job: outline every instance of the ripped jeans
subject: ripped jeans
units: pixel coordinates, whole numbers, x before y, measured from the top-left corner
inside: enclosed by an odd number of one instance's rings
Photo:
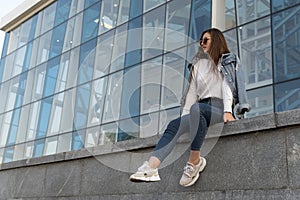
[[[199,151],[203,143],[209,126],[223,121],[223,103],[222,99],[214,98],[207,98],[197,102],[191,106],[190,113],[173,120],[169,123],[167,127],[155,148],[152,153],[152,156],[156,157],[162,162],[170,153],[175,146],[178,139],[183,133],[190,132],[190,138],[191,144],[189,149]]]

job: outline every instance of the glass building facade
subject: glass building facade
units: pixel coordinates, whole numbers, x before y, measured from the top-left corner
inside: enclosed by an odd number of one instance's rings
[[[239,56],[245,72],[247,93],[253,110],[246,117],[253,117],[270,113],[295,109],[300,107],[300,70],[298,65],[300,46],[300,1],[268,0],[215,0],[219,13],[215,9],[211,0],[58,0],[36,13],[20,25],[6,33],[0,64],[0,163],[8,162],[114,143],[135,138],[144,138],[162,133],[168,121],[180,115],[180,99],[186,85],[187,65],[197,50],[198,46],[198,38],[202,31],[216,25],[224,32],[231,50]]]

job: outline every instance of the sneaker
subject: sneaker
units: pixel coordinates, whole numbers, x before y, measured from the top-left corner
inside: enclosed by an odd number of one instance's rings
[[[131,175],[130,177],[130,181],[137,182],[149,182],[160,181],[160,178],[158,173],[158,169],[152,169],[149,165],[148,161],[145,161],[143,165],[138,168],[137,172]]]
[[[186,166],[184,167],[184,171],[179,184],[185,187],[191,186],[192,185],[197,181],[199,177],[199,173],[203,171],[206,165],[206,160],[204,159],[206,158],[200,157],[200,161],[198,165],[193,165],[193,164],[188,162]]]

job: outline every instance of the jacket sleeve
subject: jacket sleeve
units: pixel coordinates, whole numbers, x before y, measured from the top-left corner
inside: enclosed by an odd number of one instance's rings
[[[224,112],[228,112],[232,113],[233,96],[230,88],[225,78],[223,78],[222,87],[222,93],[224,108]]]
[[[196,83],[195,78],[195,68],[197,67],[194,67],[192,72],[190,73],[194,73],[192,75],[190,84],[186,95],[185,102],[183,107],[181,116],[189,114],[191,106],[197,101]]]

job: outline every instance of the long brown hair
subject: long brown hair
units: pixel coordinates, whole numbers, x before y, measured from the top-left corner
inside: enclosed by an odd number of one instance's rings
[[[216,66],[217,66],[222,55],[222,54],[229,53],[230,53],[226,40],[223,34],[220,30],[215,28],[210,28],[212,29],[208,29],[202,32],[200,39],[201,40],[202,40],[205,33],[209,33],[211,37],[211,44],[208,53],[211,58],[214,62]]]

